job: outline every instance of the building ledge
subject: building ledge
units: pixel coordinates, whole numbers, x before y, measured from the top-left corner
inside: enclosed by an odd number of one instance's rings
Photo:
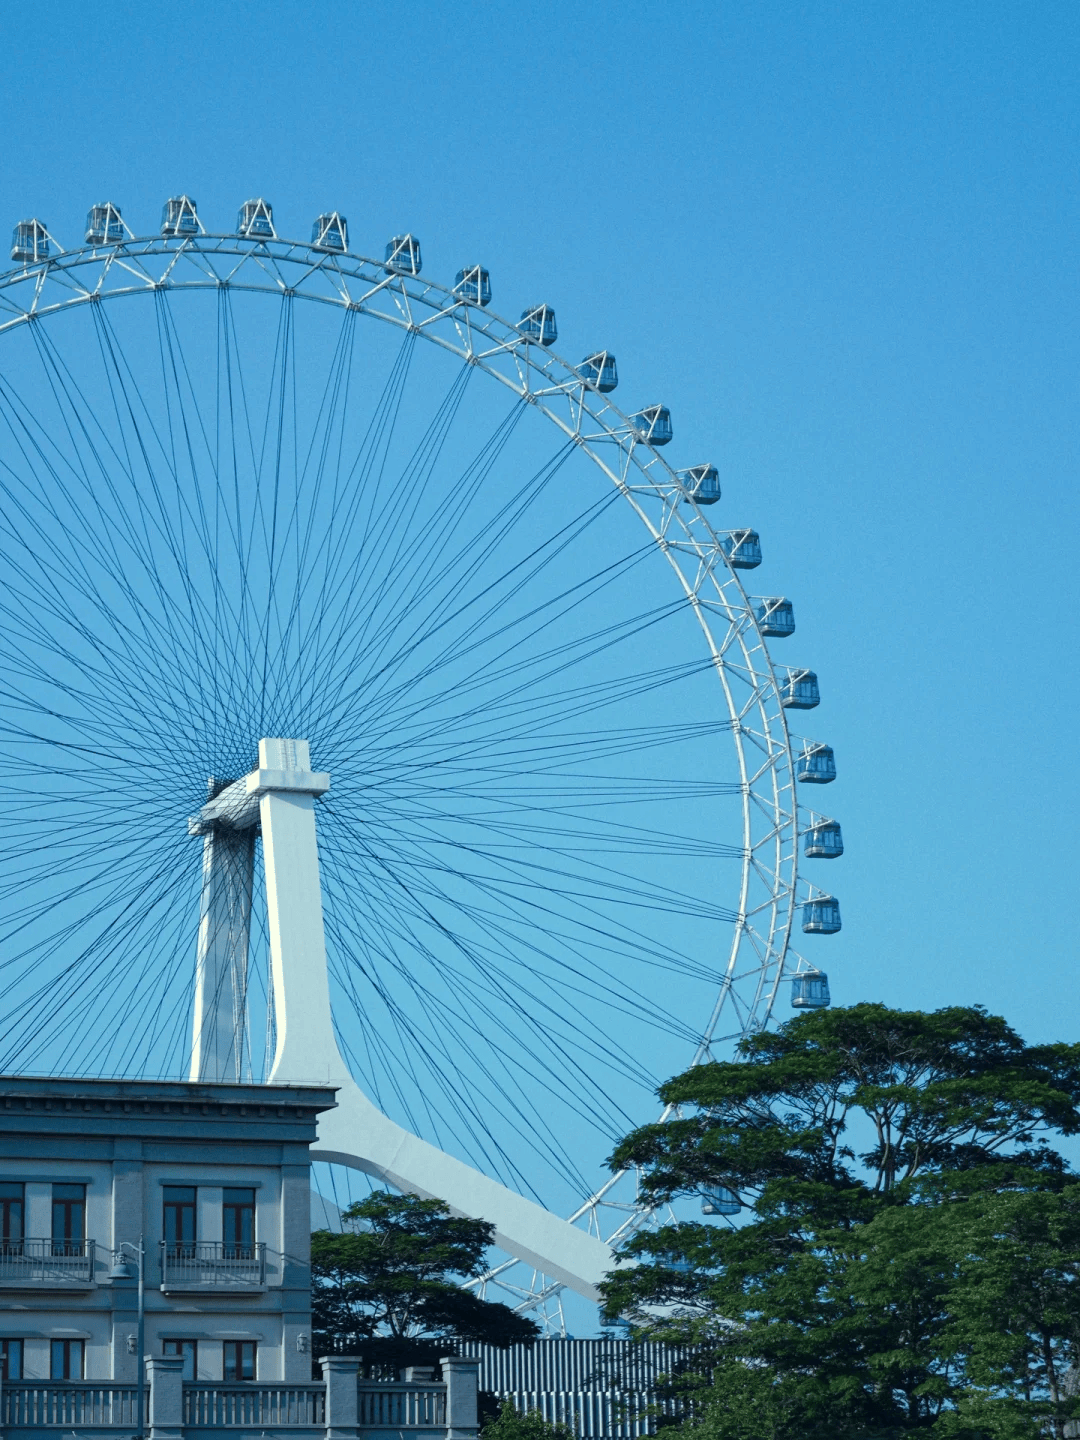
[[[264,1284],[241,1281],[216,1281],[212,1279],[170,1282],[160,1284],[160,1291],[167,1295],[255,1295],[266,1293],[268,1287]]]
[[[0,1277],[0,1292],[69,1292],[78,1291],[87,1292],[97,1288],[97,1282],[91,1278],[58,1277],[50,1275],[34,1278],[18,1278]]]

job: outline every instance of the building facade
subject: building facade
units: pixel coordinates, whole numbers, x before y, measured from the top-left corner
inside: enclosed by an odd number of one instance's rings
[[[112,1381],[135,1384],[139,1372],[137,1251],[142,1250],[146,1357],[176,1357],[188,1382],[310,1382],[310,1144],[315,1140],[317,1116],[335,1104],[332,1088],[0,1076],[0,1381]]]

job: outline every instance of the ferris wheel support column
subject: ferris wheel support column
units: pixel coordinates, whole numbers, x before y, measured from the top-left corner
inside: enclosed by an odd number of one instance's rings
[[[315,816],[315,796],[329,788],[329,775],[311,773],[308,741],[262,738],[259,747],[259,816],[262,830],[277,1044],[269,1081],[278,1084],[286,1074],[291,1084],[300,1081],[340,1084],[349,1076],[333,1035],[327,969]]]
[[[265,867],[277,1045],[270,1084],[322,1083],[337,1086],[337,1108],[321,1116],[313,1157],[363,1170],[402,1191],[444,1201],[455,1214],[488,1220],[494,1225],[496,1245],[591,1300],[600,1300],[599,1282],[615,1262],[609,1245],[402,1128],[381,1112],[356,1085],[341,1055],[332,1025],[316,834],[315,797],[329,790],[330,775],[311,771],[307,740],[261,739],[258,769],[226,788],[188,825],[195,834],[217,824],[244,831],[261,823]]]
[[[241,1081],[246,1023],[246,982],[254,868],[255,829],[234,830],[215,824],[204,833],[203,873],[197,959],[190,1080],[195,1081]]]

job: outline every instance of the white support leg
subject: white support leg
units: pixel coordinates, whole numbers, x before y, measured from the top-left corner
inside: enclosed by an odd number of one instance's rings
[[[276,1050],[269,1082],[341,1083],[348,1074],[334,1038],[330,1005],[314,805],[315,792],[302,790],[296,782],[274,789],[272,778],[311,774],[307,741],[261,739],[259,776],[267,777],[260,786],[259,808],[262,830],[276,1027]]]
[[[254,860],[255,830],[236,831],[214,826],[204,835],[201,909],[197,956],[190,1079],[194,1081],[239,1082],[243,1077],[242,1070],[246,1023],[246,990]]]
[[[277,1039],[270,1084],[330,1083],[338,1087],[337,1108],[322,1115],[312,1156],[366,1171],[402,1191],[441,1199],[456,1213],[493,1222],[498,1246],[591,1300],[599,1299],[598,1282],[614,1263],[610,1246],[403,1129],[377,1109],[354,1082],[336,1044],[331,1017],[313,799],[329,787],[329,776],[311,771],[307,741],[262,739],[259,748],[259,768],[224,791],[201,812],[191,829],[221,822],[245,829],[261,820],[266,878]]]
[[[613,1253],[606,1243],[408,1132],[377,1109],[348,1075],[338,1082],[337,1109],[321,1114],[317,1139],[311,1157],[363,1170],[401,1191],[443,1200],[455,1214],[487,1220],[495,1225],[495,1243],[508,1253],[591,1300],[600,1300],[599,1282],[615,1265]]]

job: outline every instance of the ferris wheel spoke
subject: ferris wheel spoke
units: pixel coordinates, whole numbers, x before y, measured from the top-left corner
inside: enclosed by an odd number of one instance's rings
[[[518,963],[513,960],[512,950],[524,950],[540,960],[549,962],[547,968],[551,970],[551,954],[529,939],[529,928],[506,930],[505,915],[493,917],[502,920],[502,925],[491,926],[492,914],[451,898],[452,909],[474,921],[499,944],[505,937],[511,942],[499,956],[499,966],[494,971],[487,962],[481,963],[475,950],[463,951],[456,942],[455,949],[483,974],[487,983],[496,985],[496,993],[505,999],[507,984],[520,985],[518,980],[511,982],[510,975],[517,973]],[[431,874],[419,877],[411,871],[409,886],[403,886],[392,878],[397,872],[384,862],[369,879],[369,883],[378,884],[387,902],[411,915],[435,933],[450,928],[432,912],[431,905],[447,901],[446,891],[432,881]],[[543,997],[530,997],[529,1014],[550,1010],[549,1002]],[[610,1046],[600,1047],[620,1068],[628,1064],[625,1058]],[[587,1044],[595,1047],[595,1037],[586,1037]],[[418,896],[428,896],[428,904],[422,904]],[[511,965],[510,971],[505,967],[508,959]]]
[[[455,908],[481,927],[496,943],[503,986],[510,983],[506,962],[514,963],[513,957],[523,952],[533,957],[547,974],[549,986],[560,969],[567,969],[577,983],[558,982],[558,993],[573,1006],[577,997],[598,994],[595,985],[586,988],[580,982],[582,973],[529,940],[532,926],[513,923],[508,929],[506,910],[496,911],[455,901]],[[617,1069],[625,1070],[628,1076],[651,1084],[655,1082],[636,1066],[629,1067],[622,1052],[603,1045],[600,1050]],[[426,894],[434,901],[446,900],[445,891],[432,883],[430,875],[419,880],[411,873],[409,894]],[[534,994],[531,988],[526,987],[529,1015],[545,1012],[556,1013],[544,995]],[[579,1040],[589,1049],[596,1049],[595,1039],[583,1030]],[[627,1003],[626,990],[617,1006],[628,1014],[634,1013]],[[636,1018],[642,1019],[649,1007],[645,1002],[636,1013]],[[599,993],[603,994],[610,988],[601,984]],[[420,919],[428,918],[421,912]],[[514,980],[515,987],[522,982]]]
[[[566,1154],[541,1112],[523,1108],[500,1078],[500,1071],[481,1063],[477,1072],[491,1089],[493,1112],[480,1109],[469,1092],[463,1092],[460,1081],[460,1064],[444,1042],[446,1034],[461,1033],[454,1013],[441,1007],[429,1008],[432,1022],[422,1035],[399,1009],[399,1019],[410,1050],[410,1070],[414,1069],[411,1056],[422,1057],[425,1069],[422,1084],[423,1101],[435,1133],[454,1137],[483,1162],[493,1167],[504,1181],[535,1192],[526,1174],[496,1139],[494,1121],[496,1117],[523,1141],[539,1148],[552,1166],[576,1187],[582,1178],[567,1161]],[[433,1084],[444,1097],[444,1106],[434,1110],[432,1094]],[[396,952],[389,947],[376,957],[389,964]],[[511,1053],[496,1045],[493,1051],[500,1060],[508,1061]],[[410,1114],[403,1093],[400,1099],[406,1115]],[[389,996],[379,992],[385,1003],[391,1004]],[[414,1084],[422,1083],[414,1074]]]
[[[446,442],[452,424],[460,408],[471,371],[462,366],[444,396],[418,445],[399,471],[389,468],[386,451],[393,437],[396,419],[403,399],[407,370],[402,375],[402,386],[382,438],[383,446],[375,488],[367,501],[368,518],[364,544],[357,551],[353,563],[335,576],[333,590],[323,590],[322,602],[343,600],[330,642],[331,660],[327,673],[329,690],[334,690],[334,671],[346,634],[351,638],[346,656],[374,652],[380,643],[378,628],[380,611],[395,588],[407,582],[402,557],[408,542],[402,527],[394,525],[395,509],[378,494],[386,482],[391,495],[407,493],[426,484]],[[393,592],[400,600],[400,587]]]
[[[481,1151],[491,1163],[491,1155],[486,1153],[493,1147],[501,1165],[509,1167],[509,1173],[519,1182],[524,1178],[494,1138],[490,1117],[485,1119],[471,1094],[464,1095],[454,1073],[454,1059],[446,1043],[446,1036],[460,1033],[469,1015],[459,1006],[444,1014],[444,1006],[436,1007],[434,1014],[442,1024],[427,1023],[422,1032],[411,1022],[378,980],[376,971],[366,965],[364,969],[384,1004],[394,1012],[396,1025],[400,1027],[408,1043],[411,1070],[414,1056],[423,1056],[428,1067],[432,1069],[432,1048],[443,1056],[443,1064],[433,1064],[434,1079],[475,1144],[482,1140]],[[499,1081],[497,1075],[481,1064],[480,1069],[502,1097],[503,1112],[508,1105],[515,1125],[525,1124],[528,1128],[520,1130],[522,1138],[548,1135],[543,1117],[534,1114],[525,1115]],[[383,963],[399,971],[409,984],[417,988],[412,972],[398,961],[396,946],[392,937],[380,954]],[[562,1150],[557,1146],[551,1150],[550,1158],[565,1169],[566,1162]],[[429,1002],[420,1013],[430,1021],[433,1015],[429,992],[423,994]],[[430,1085],[425,1085],[421,1091],[425,1108],[431,1105]],[[356,947],[345,941],[344,951],[339,937],[338,952],[348,954]],[[386,929],[384,911],[378,929]]]
[[[567,523],[560,535],[538,547],[526,557],[516,559],[508,571],[486,583],[480,592],[470,600],[456,593],[455,606],[449,618],[442,617],[431,630],[422,632],[404,649],[380,667],[376,658],[369,663],[359,684],[375,700],[383,697],[377,682],[385,682],[418,650],[431,645],[434,639],[451,623],[468,626],[466,633],[459,637],[457,653],[443,640],[443,650],[405,684],[409,685],[417,678],[426,678],[436,670],[460,661],[472,646],[468,644],[474,632],[496,615],[527,581],[535,578],[559,552],[555,542],[561,539],[565,545],[576,525],[589,524],[610,502],[610,497],[605,496],[582,515]],[[469,560],[470,571],[481,573],[486,556],[466,550],[462,552]],[[469,605],[488,600],[488,610],[477,615],[467,615]],[[559,468],[570,453],[564,447],[548,466]],[[523,570],[530,563],[534,564],[533,574],[522,575]],[[432,598],[438,614],[440,596],[435,591]],[[401,691],[392,691],[387,699],[397,698]],[[347,702],[352,696],[346,692],[343,698]],[[458,577],[441,576],[435,581]]]
[[[373,809],[370,801],[359,814],[350,815],[350,812],[336,809],[330,813],[334,820],[340,815],[355,827],[357,834],[371,834],[373,823],[390,819],[400,830],[399,808],[384,814],[377,806]],[[678,957],[678,962],[689,973],[699,973],[706,975],[711,972],[688,964],[683,955],[670,949],[658,950],[655,946],[655,941],[647,944],[642,952],[657,956],[666,955],[670,958]],[[622,925],[622,945],[627,946],[636,952],[645,944],[641,930],[631,930]],[[538,897],[545,893],[553,893],[551,886],[535,886],[536,896],[527,897],[534,906],[539,903]],[[585,927],[589,928],[589,919],[595,912],[595,907],[590,906],[585,909]],[[492,883],[491,876],[486,879],[475,875],[470,882],[476,884]],[[425,848],[425,862],[433,864],[428,843]],[[546,910],[546,923],[550,923],[550,914],[554,913],[550,908]],[[618,901],[611,900],[616,907],[622,909]],[[517,900],[521,900],[520,891]]]
[[[169,470],[169,452],[146,410],[131,373],[105,317],[94,312],[99,354],[112,399],[115,439],[106,434],[99,418],[93,427],[79,422],[80,438],[93,459],[95,476],[100,476],[111,505],[107,512],[97,499],[96,486],[84,466],[85,484],[98,515],[96,528],[107,534],[118,520],[127,555],[115,554],[116,570],[123,573],[134,565],[152,584],[158,601],[159,629],[176,664],[181,655],[190,675],[198,682],[199,666],[188,663],[188,652],[206,653],[208,612],[192,582],[183,526],[183,510],[171,515],[153,458],[155,449]],[[68,368],[53,352],[49,356],[60,378],[73,418],[93,411]],[[178,612],[178,592],[170,587],[164,573],[153,560],[155,537],[164,544],[178,589],[183,595],[183,609]],[[127,483],[128,497],[123,496],[110,474],[114,465]],[[136,480],[137,467],[148,483],[149,496]],[[176,490],[175,462],[170,475]],[[132,517],[138,515],[142,533]],[[138,615],[138,604],[130,607]]]
[[[452,682],[451,691],[454,699],[478,691],[478,697],[473,708],[455,717],[458,724],[490,714],[492,704],[503,705],[538,689],[544,690],[554,680],[618,645],[625,645],[639,639],[644,630],[661,624],[679,611],[679,602],[674,602],[563,643],[540,650],[531,655],[515,647],[515,663],[506,663],[502,651],[496,651],[472,671]],[[544,636],[548,626],[541,622],[524,637],[517,637],[522,645],[526,640]],[[416,678],[426,680],[448,660],[435,663]],[[509,688],[493,696],[488,688],[500,682],[512,682]],[[423,743],[423,736],[412,736],[414,742]],[[490,642],[475,641],[473,649]]]
[[[617,991],[605,973],[585,981],[589,963],[581,954],[581,935],[551,925],[547,933],[551,939],[561,942],[562,952],[553,952],[531,940],[527,918],[519,911],[456,901],[455,908],[502,946],[500,956],[527,955],[539,966],[560,997],[572,1006],[578,999],[603,1000],[606,1009],[614,1013],[619,1012],[639,1021],[647,1017],[666,1020],[673,1033],[690,1033],[688,1028],[662,1008],[657,1012],[651,1006],[648,998],[629,984]],[[630,1078],[640,1082],[652,1081],[649,1073],[638,1065],[630,1065],[620,1051],[604,1048],[604,1054]],[[430,876],[427,881],[413,879],[418,892],[445,901],[446,894],[430,883]],[[540,1009],[552,1009],[550,1002],[544,997],[534,997]],[[596,1042],[586,1035],[585,1041],[591,1049]]]
[[[384,984],[378,980],[375,971],[365,967],[365,972],[398,1040],[396,1053],[405,1057],[402,1069],[413,1082],[411,1090],[418,1095],[430,1128],[436,1136],[463,1133],[467,1142],[482,1156],[482,1162],[503,1176],[512,1175],[515,1181],[520,1178],[503,1150],[493,1139],[491,1128],[480,1123],[471,1103],[457,1092],[442,1069],[432,1063],[428,1037]],[[419,1130],[404,1089],[395,1082],[398,1100],[411,1124]],[[447,1109],[436,1104],[433,1088],[442,1094]],[[416,1068],[416,1059],[425,1061],[423,1080]],[[391,952],[376,949],[376,958],[385,961]],[[371,1035],[381,1049],[383,1042],[376,1029]],[[349,982],[351,977],[346,970],[346,989],[356,994]],[[347,1037],[342,1037],[347,1053],[351,1053]]]
[[[87,554],[60,547],[55,543],[60,518],[54,505],[42,504],[41,515],[35,513],[34,498],[25,482],[6,464],[9,483],[3,487],[10,508],[20,515],[21,531],[5,524],[6,561],[13,574],[19,574],[30,592],[27,600],[34,603],[33,617],[28,627],[42,648],[56,648],[59,656],[65,654],[53,636],[41,639],[39,614],[55,616],[57,631],[80,634],[90,646],[109,653],[79,620],[82,612],[112,617],[116,613],[103,594],[99,583],[89,572]],[[137,632],[117,622],[112,637],[122,648],[117,656],[133,670],[136,651],[127,646],[152,642],[157,656],[163,642],[167,654],[170,644],[168,633],[147,632],[144,616]],[[2,410],[26,463],[26,476],[33,476],[39,493],[46,488],[36,471],[30,455],[14,431],[11,387],[0,386],[0,402],[7,401]],[[145,668],[148,676],[165,686],[164,672],[153,660]],[[79,514],[78,503],[72,493],[62,491],[68,516]],[[84,603],[68,611],[61,610],[59,597],[72,594]],[[50,483],[62,487],[57,468],[45,460],[44,467]],[[182,657],[178,657],[174,674],[190,679],[190,672]],[[113,555],[106,555],[104,569],[111,565],[123,575],[124,567]],[[33,533],[38,544],[30,556],[26,550],[26,532]],[[41,458],[45,452],[31,440],[31,447]],[[40,524],[42,515],[53,523],[50,528]],[[121,592],[131,593],[125,581],[120,584]]]

